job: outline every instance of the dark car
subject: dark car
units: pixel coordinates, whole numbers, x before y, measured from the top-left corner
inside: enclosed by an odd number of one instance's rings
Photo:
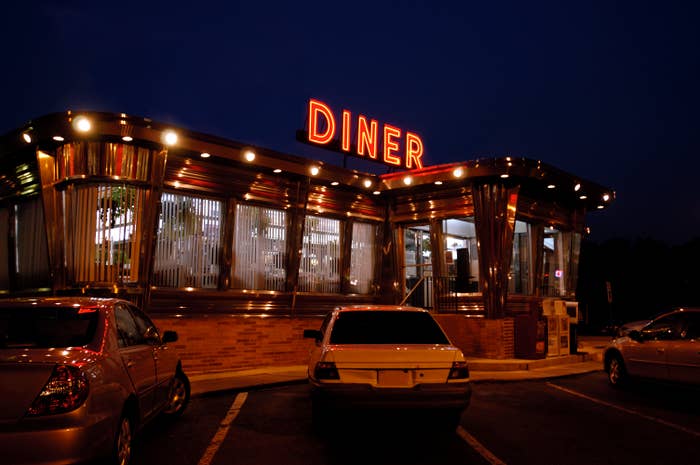
[[[604,356],[604,367],[610,383],[614,386],[622,385],[629,377],[651,378],[657,380],[693,384],[700,384],[700,308],[681,308],[659,315],[639,329],[630,329],[624,336],[614,339],[606,350]]]
[[[176,353],[167,343],[177,341],[177,334],[172,331],[160,332],[146,315],[130,302],[117,299],[61,297],[51,298],[0,300],[0,461],[4,464],[63,464],[99,459],[99,463],[126,465],[130,461],[133,434],[159,414],[178,416],[185,410],[189,399],[189,383]]]

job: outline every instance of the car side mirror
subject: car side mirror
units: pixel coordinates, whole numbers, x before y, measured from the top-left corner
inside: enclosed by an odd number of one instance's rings
[[[309,338],[313,339],[317,342],[320,342],[322,338],[322,334],[320,330],[310,329],[306,329],[303,333],[304,338]]]
[[[631,339],[637,342],[643,342],[644,338],[641,332],[637,330],[632,330],[628,332],[627,336]]]
[[[162,341],[165,345],[165,343],[176,342],[178,339],[178,335],[176,331],[169,330],[165,330],[162,337]]]

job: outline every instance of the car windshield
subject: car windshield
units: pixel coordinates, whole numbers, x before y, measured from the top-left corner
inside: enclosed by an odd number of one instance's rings
[[[50,307],[24,308],[0,308],[0,348],[41,348],[82,346],[91,342],[96,330],[98,315],[97,309],[91,308],[54,308]]]
[[[422,312],[408,311],[353,311],[340,313],[333,326],[330,338],[330,343],[335,344],[448,344],[449,342],[445,335],[430,314]]]

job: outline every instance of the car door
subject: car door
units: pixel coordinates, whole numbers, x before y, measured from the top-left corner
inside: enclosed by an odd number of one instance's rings
[[[148,417],[154,410],[156,379],[156,370],[153,346],[149,344],[143,326],[137,322],[127,304],[117,303],[115,307],[115,316],[119,340],[119,353],[126,368],[139,402],[140,409],[143,417]]]
[[[155,408],[159,408],[166,403],[171,381],[175,375],[177,364],[177,357],[173,350],[161,342],[161,338],[157,328],[147,315],[135,306],[130,306],[131,312],[135,320],[137,325],[146,337],[147,341],[153,349],[153,355],[155,366],[155,375],[154,404]]]
[[[673,341],[667,352],[667,359],[669,374],[669,379],[673,381],[692,384],[700,384],[700,312],[692,312],[681,315],[683,319],[680,330],[679,338]]]
[[[625,347],[625,361],[629,375],[668,380],[667,353],[669,345],[677,338],[676,327],[677,318],[674,313],[660,318],[650,323],[641,330],[641,337],[640,341],[628,343]]]

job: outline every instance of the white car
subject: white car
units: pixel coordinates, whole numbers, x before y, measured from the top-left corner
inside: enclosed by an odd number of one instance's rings
[[[337,308],[326,316],[319,330],[304,330],[304,336],[315,339],[316,343],[312,351],[308,367],[308,377],[311,387],[314,422],[323,422],[329,418],[331,413],[340,409],[363,408],[417,409],[443,414],[452,428],[456,426],[464,409],[468,407],[471,395],[471,387],[468,367],[462,352],[452,344],[440,326],[428,311],[419,308],[395,306],[363,305]]]
[[[650,378],[662,381],[677,382],[689,384],[700,384],[700,309],[682,308],[658,316],[638,330],[630,329],[625,336],[614,339],[606,350],[604,356],[604,366],[610,385],[617,386],[624,384],[628,377]]]

